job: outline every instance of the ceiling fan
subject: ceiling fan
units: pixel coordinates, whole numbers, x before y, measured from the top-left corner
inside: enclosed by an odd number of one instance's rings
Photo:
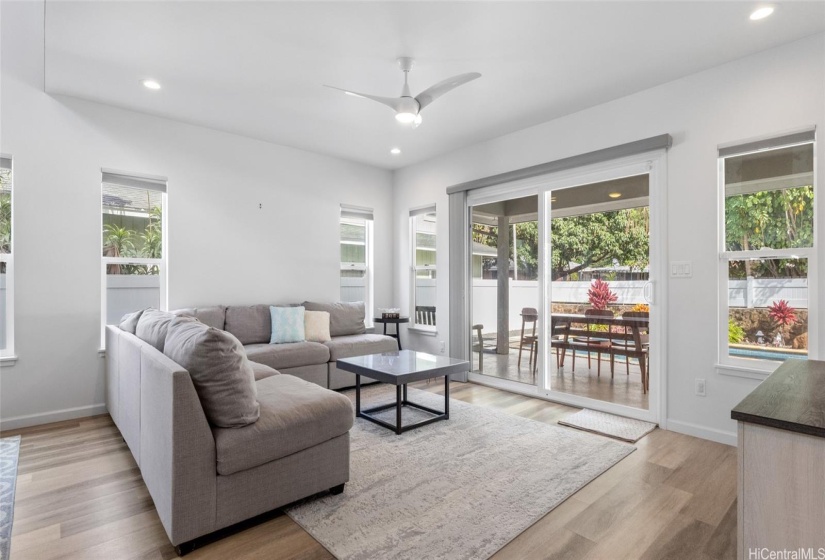
[[[414,59],[409,57],[401,57],[396,60],[404,75],[404,84],[399,98],[384,97],[361,93],[327,85],[327,87],[341,91],[349,95],[373,100],[388,106],[396,112],[395,116],[396,120],[404,124],[411,124],[414,129],[421,124],[422,120],[420,113],[424,108],[441,96],[461,85],[481,77],[480,73],[474,72],[457,75],[437,83],[414,97],[411,95],[408,83],[408,74],[414,63]]]

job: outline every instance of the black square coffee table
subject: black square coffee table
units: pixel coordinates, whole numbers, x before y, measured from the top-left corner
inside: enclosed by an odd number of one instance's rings
[[[392,430],[399,434],[441,420],[449,420],[449,375],[469,372],[469,361],[408,350],[401,351],[347,358],[337,360],[337,368],[356,374],[356,416]],[[445,377],[445,405],[442,411],[409,401],[407,397],[407,383],[439,377]],[[361,375],[396,386],[396,402],[361,410]],[[412,424],[402,425],[402,409],[406,405],[432,414],[435,416]],[[375,412],[396,408],[396,425],[392,424],[371,415]]]

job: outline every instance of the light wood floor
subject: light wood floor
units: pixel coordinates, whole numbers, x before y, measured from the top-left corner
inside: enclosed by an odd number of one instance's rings
[[[554,390],[565,393],[647,410],[649,406],[649,393],[642,392],[641,373],[638,364],[631,362],[627,367],[624,358],[618,357],[615,364],[615,375],[611,377],[610,373],[609,356],[602,355],[600,375],[596,355],[592,355],[591,365],[589,369],[586,354],[578,353],[575,372],[572,368],[572,357],[569,353],[561,370],[555,367],[555,353],[551,357],[551,385]],[[479,368],[478,352],[473,353],[472,364],[473,372],[532,385],[537,385],[536,375],[529,366],[529,352],[525,350],[522,357],[521,366],[518,362],[518,350],[511,348],[509,354],[484,353],[483,371]]]
[[[569,559],[718,560],[734,558],[736,535],[736,457],[735,448],[657,429],[636,444],[639,449],[579,491],[497,553],[494,559]],[[157,560],[175,557],[133,459],[108,415],[1,434],[23,434],[22,440],[12,543],[12,560],[71,558]],[[332,558],[327,551],[284,514],[189,554],[186,559],[308,559]],[[473,384],[454,383],[450,393],[454,398],[552,424],[576,409]],[[418,388],[435,392],[443,391],[442,383],[417,384]]]

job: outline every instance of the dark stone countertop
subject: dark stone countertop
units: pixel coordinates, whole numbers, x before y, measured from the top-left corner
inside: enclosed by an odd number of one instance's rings
[[[731,411],[731,418],[735,420],[777,428],[825,438],[825,362],[821,361],[789,359],[785,362]]]

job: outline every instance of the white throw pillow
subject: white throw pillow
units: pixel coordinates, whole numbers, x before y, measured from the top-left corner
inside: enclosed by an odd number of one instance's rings
[[[307,341],[319,342],[323,343],[331,340],[330,331],[330,313],[323,311],[305,311],[304,317],[305,321],[305,337]]]

